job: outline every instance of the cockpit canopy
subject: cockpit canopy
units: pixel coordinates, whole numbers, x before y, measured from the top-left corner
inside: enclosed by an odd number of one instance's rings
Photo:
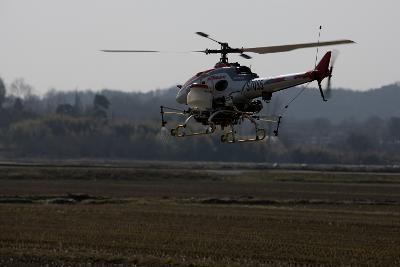
[[[250,68],[246,66],[240,66],[236,67],[236,70],[238,74],[250,74],[252,73]]]

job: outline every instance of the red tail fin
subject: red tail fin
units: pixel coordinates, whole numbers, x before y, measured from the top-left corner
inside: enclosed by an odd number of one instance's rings
[[[315,71],[317,71],[317,80],[321,81],[322,80],[326,77],[328,77],[330,74],[329,66],[331,57],[331,51],[328,51],[321,60],[316,67]]]

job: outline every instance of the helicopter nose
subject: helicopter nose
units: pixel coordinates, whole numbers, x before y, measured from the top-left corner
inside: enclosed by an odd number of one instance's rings
[[[176,101],[180,104],[186,104],[187,102],[187,97],[186,88],[181,88],[178,93],[176,97]]]

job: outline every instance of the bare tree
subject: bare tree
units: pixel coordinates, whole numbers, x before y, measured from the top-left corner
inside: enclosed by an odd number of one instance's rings
[[[96,94],[94,98],[93,104],[94,108],[95,116],[97,117],[106,118],[108,109],[111,104],[109,100],[105,96],[100,94]]]
[[[10,94],[18,98],[24,99],[32,95],[33,91],[33,87],[27,83],[25,81],[23,78],[16,78],[11,84],[9,88],[9,90]]]
[[[6,92],[6,88],[4,83],[2,79],[0,77],[0,110],[2,107],[2,105],[5,100]]]

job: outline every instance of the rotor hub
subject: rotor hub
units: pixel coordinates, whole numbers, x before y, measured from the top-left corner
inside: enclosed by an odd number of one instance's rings
[[[243,51],[240,49],[235,48],[231,48],[228,43],[221,43],[221,48],[219,49],[207,49],[203,52],[206,54],[221,54],[220,63],[228,63],[228,59],[227,55],[231,53],[237,53],[242,54]]]

